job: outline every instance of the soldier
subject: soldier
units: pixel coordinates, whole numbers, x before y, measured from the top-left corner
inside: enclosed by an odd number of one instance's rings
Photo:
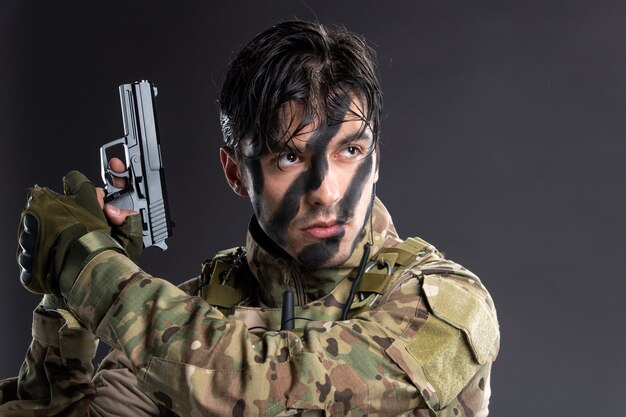
[[[372,51],[361,37],[342,28],[330,30],[317,23],[287,21],[260,33],[237,55],[228,68],[220,99],[224,144],[219,153],[227,181],[235,193],[250,199],[254,212],[244,247],[223,251],[204,264],[201,275],[178,287],[141,271],[133,262],[141,246],[136,214],[103,206],[103,192],[75,171],[64,178],[64,195],[39,187],[33,188],[20,225],[20,264],[32,278],[29,290],[46,294],[34,314],[33,339],[18,377],[0,383],[0,416],[109,416],[113,415],[162,416],[391,415],[484,416],[488,414],[490,368],[499,348],[498,324],[492,300],[478,278],[419,238],[399,239],[388,212],[375,194],[378,177],[381,93]],[[94,374],[92,364],[97,338],[114,348]],[[121,172],[120,160],[112,160],[111,168]],[[294,311],[281,306],[294,298]]]

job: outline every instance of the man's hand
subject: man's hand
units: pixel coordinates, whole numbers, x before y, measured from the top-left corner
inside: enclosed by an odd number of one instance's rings
[[[85,247],[95,252],[106,249],[124,251],[134,260],[143,249],[141,220],[140,215],[132,211],[119,209],[110,205],[104,205],[104,189],[96,188],[83,174],[73,171],[63,178],[64,192],[63,196],[46,188],[35,186],[30,192],[27,206],[23,212],[18,232],[19,243],[18,250],[18,263],[22,268],[21,281],[31,292],[60,295],[60,281],[63,270],[71,270],[74,275],[78,273],[81,266],[76,264],[85,260]],[[111,168],[116,172],[123,172],[124,164],[119,160],[111,160]],[[80,250],[74,248],[78,246],[82,251],[81,257],[76,255]]]
[[[59,278],[69,250],[78,240],[89,233],[96,232],[105,240],[109,233],[109,226],[97,199],[94,185],[82,174],[77,171],[73,171],[63,178],[64,196],[47,188],[35,186],[30,190],[27,206],[22,213],[19,229],[18,263],[22,268],[21,279],[23,284],[33,292],[47,294],[52,293],[60,295]],[[108,239],[113,242],[109,235]]]

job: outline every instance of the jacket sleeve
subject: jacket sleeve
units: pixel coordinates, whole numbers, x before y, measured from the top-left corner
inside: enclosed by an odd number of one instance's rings
[[[97,343],[93,334],[78,324],[76,320],[67,320],[59,313],[48,313],[39,308],[34,312],[32,331],[33,338],[17,378],[6,380],[1,383],[0,416],[82,416],[87,415],[87,408],[96,391],[91,379],[93,372],[92,360],[95,354]]]
[[[410,410],[423,409],[423,415],[428,415],[428,409],[440,415],[447,415],[449,408],[465,387],[480,386],[474,379],[493,358],[489,356],[478,358],[470,343],[464,341],[463,330],[447,323],[446,313],[435,319],[421,294],[421,278],[415,274],[406,274],[385,297],[378,307],[342,322],[310,322],[301,337],[291,331],[267,332],[260,335],[250,333],[241,320],[227,317],[198,297],[188,295],[169,283],[146,274],[124,256],[108,251],[95,256],[82,271],[66,298],[69,306],[87,327],[110,345],[121,350],[130,361],[141,388],[157,402],[180,415],[277,415],[288,410],[315,410],[331,415],[400,415]],[[429,344],[416,343],[425,327],[427,338],[444,327],[447,332]],[[427,351],[438,344],[443,344],[443,356],[432,358]],[[453,374],[446,378],[430,378],[432,372],[448,371]],[[335,300],[328,308],[342,308]],[[477,395],[484,399],[484,390]],[[481,353],[486,352],[481,341]],[[441,357],[452,363],[442,363]],[[462,410],[461,415],[473,415]]]
[[[47,417],[52,416],[76,417],[91,416],[140,416],[144,417],[165,415],[154,402],[137,388],[136,378],[129,368],[129,361],[118,351],[113,351],[105,359],[93,379],[93,367],[92,362],[96,352],[97,342],[92,332],[81,326],[69,312],[45,312],[40,307],[33,313],[33,338],[17,378],[11,378],[0,382],[0,415],[8,417],[17,416]]]

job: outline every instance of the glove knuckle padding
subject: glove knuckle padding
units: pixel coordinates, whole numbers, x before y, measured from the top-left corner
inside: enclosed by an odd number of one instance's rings
[[[31,273],[33,279],[25,286],[31,291],[37,293],[58,293],[58,285],[54,284],[63,262],[63,257],[66,251],[72,243],[86,233],[98,230],[109,234],[109,227],[104,219],[84,209],[69,196],[64,196],[42,187],[34,187],[30,192],[30,204],[22,213],[19,231],[19,236],[23,236],[24,228],[24,222],[28,223],[30,215],[36,222],[36,230]],[[85,186],[84,181],[78,190],[83,190]],[[67,188],[73,190],[74,184]]]
[[[32,253],[35,249],[36,237],[36,225],[34,229],[31,226],[30,230],[25,226],[19,236],[19,244],[23,251]],[[28,219],[33,218],[30,216],[26,216]],[[27,223],[26,218],[24,223]]]

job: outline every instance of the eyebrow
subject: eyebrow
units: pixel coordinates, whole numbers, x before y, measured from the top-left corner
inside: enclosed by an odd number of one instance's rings
[[[370,129],[366,127],[358,130],[359,132],[347,134],[342,137],[337,143],[337,146],[341,146],[352,143],[360,141],[364,141],[368,140],[373,141],[373,136]]]
[[[357,142],[362,141],[371,141],[373,145],[373,134],[370,129],[366,126],[360,129],[356,133],[350,132],[341,136],[334,146],[340,147],[348,144]],[[280,151],[270,151],[267,155],[280,155],[285,149],[302,154],[302,153],[306,153],[306,145],[304,150],[302,150],[295,145],[294,146],[290,139],[291,144],[286,142]]]

